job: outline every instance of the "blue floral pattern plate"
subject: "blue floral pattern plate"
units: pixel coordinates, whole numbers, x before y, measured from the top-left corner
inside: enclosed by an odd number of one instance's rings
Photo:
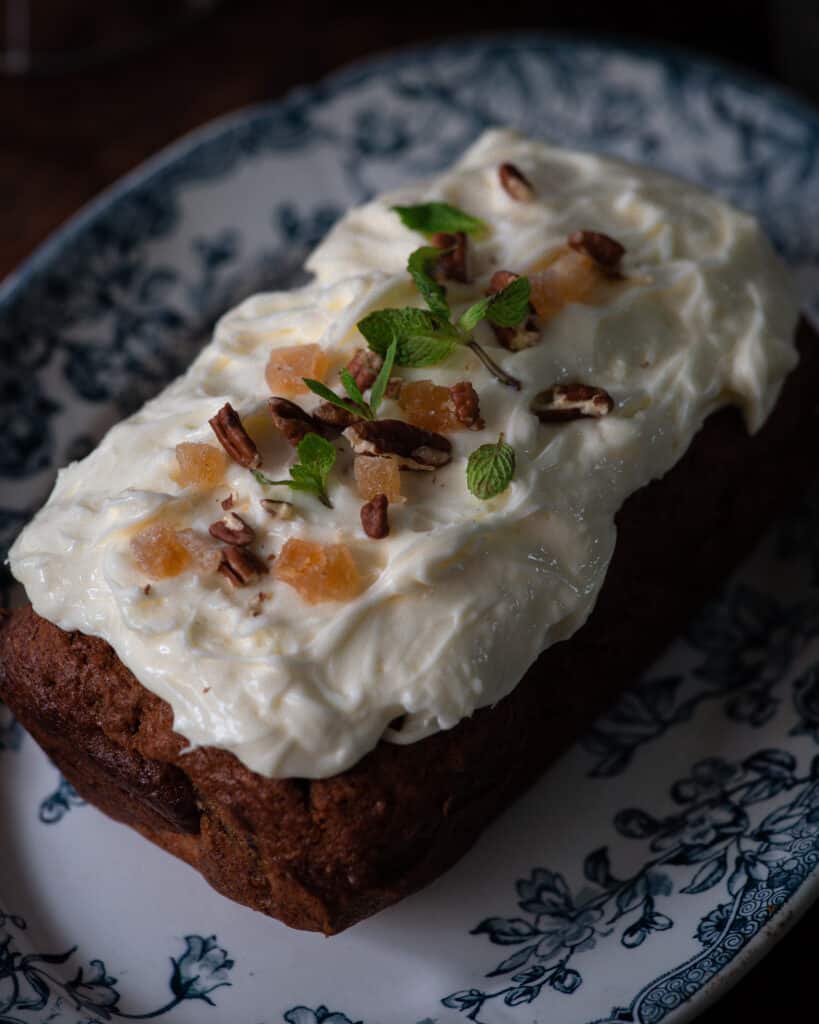
[[[753,964],[819,892],[819,500],[818,491],[764,545],[675,645],[444,878],[416,896],[333,940],[296,932],[221,899],[192,871],[86,806],[0,706],[0,1024],[80,1024],[161,1018],[171,1024],[352,1024],[674,1022],[688,1019]],[[251,291],[296,282],[304,255],[344,208],[381,188],[445,167],[486,125],[511,123],[534,135],[652,163],[701,182],[757,213],[799,277],[807,312],[819,314],[819,118],[793,98],[720,67],[679,55],[628,50],[529,35],[444,45],[365,63],[274,104],[240,113],[185,139],[111,190],[60,232],[0,288],[0,477],[0,533],[6,545],[47,493],[57,466],[84,454],[105,429],[183,368],[219,313]]]

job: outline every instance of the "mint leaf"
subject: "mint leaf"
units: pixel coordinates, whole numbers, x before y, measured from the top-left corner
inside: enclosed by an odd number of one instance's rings
[[[519,277],[491,298],[485,315],[493,323],[502,327],[514,327],[521,323],[528,313],[531,288],[527,277]]]
[[[353,403],[368,412],[369,408],[363,395],[349,370],[344,367],[340,373],[340,378],[345,390]]]
[[[302,378],[304,384],[314,393],[326,401],[347,411],[356,416],[362,416],[369,419],[369,408],[362,398],[360,407],[357,402],[344,399],[321,382],[310,378]]]
[[[385,357],[391,345],[396,342],[395,362],[400,366],[413,367],[422,367],[439,363],[448,358],[460,342],[460,336],[456,328],[445,319],[429,311],[413,308],[377,310],[358,323],[358,328],[372,350]]]
[[[310,493],[314,495],[328,508],[333,508],[326,490],[327,477],[336,460],[336,450],[330,442],[314,433],[308,433],[296,447],[300,462],[290,467],[290,480],[274,480],[257,470],[251,470],[256,480],[263,486],[280,485],[287,486],[294,490]]]
[[[374,417],[376,415],[381,403],[388,384],[397,353],[397,340],[393,340],[388,349],[381,369],[371,388],[370,408]]]
[[[470,234],[479,234],[486,230],[486,223],[445,202],[430,202],[422,204],[407,206],[392,206],[406,227],[427,235],[439,232],[453,233],[460,231]]]
[[[424,246],[411,253],[407,263],[407,269],[431,311],[449,320],[450,314],[450,309],[447,301],[445,288],[435,280],[431,273],[430,268],[447,250],[431,246]]]
[[[468,460],[466,472],[468,490],[481,500],[486,500],[503,492],[508,486],[515,473],[515,451],[504,439],[501,433],[496,444],[486,444],[481,446],[472,453]]]
[[[472,305],[461,315],[457,322],[457,326],[463,331],[471,334],[475,327],[486,315],[491,302],[491,298],[483,298]]]

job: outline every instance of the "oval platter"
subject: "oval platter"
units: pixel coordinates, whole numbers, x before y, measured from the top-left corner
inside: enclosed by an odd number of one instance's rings
[[[461,863],[426,890],[333,940],[295,932],[220,898],[192,871],[86,806],[0,706],[0,1024],[97,1024],[102,1021],[160,1019],[171,1024],[458,1024],[578,1024],[688,1020],[745,972],[819,893],[819,492],[779,526],[676,644],[484,837]],[[296,283],[306,254],[343,210],[377,190],[443,169],[489,124],[511,124],[538,137],[653,164],[707,185],[759,216],[797,275],[808,314],[819,315],[819,119],[798,100],[732,70],[685,56],[528,34],[440,45],[370,60],[269,105],[243,111],[184,138],[107,192],[37,251],[0,289],[2,410],[0,528],[3,550],[46,495],[58,466],[87,452],[105,430],[184,368],[220,313],[252,291]]]

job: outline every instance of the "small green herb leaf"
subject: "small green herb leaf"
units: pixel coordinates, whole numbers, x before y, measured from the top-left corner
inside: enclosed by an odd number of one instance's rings
[[[395,206],[391,208],[398,214],[405,226],[411,229],[427,235],[439,232],[453,233],[460,231],[469,234],[479,234],[486,230],[486,223],[445,202],[430,202],[422,204],[407,206]]]
[[[465,333],[470,334],[478,323],[487,315],[487,311],[491,303],[491,298],[483,298],[472,305],[460,316],[457,322],[457,326]]]
[[[481,446],[472,453],[468,460],[466,472],[468,490],[481,500],[486,500],[503,492],[508,486],[514,475],[515,467],[515,451],[504,439],[501,433],[496,444],[486,444]]]
[[[352,401],[357,405],[365,409],[369,408],[363,395],[349,370],[343,368],[340,373],[340,379],[345,390]]]
[[[287,486],[294,490],[311,493],[329,508],[333,508],[326,490],[327,477],[336,460],[336,450],[330,442],[314,433],[308,433],[301,441],[297,448],[299,462],[290,467],[290,480],[274,480],[257,470],[251,470],[256,480],[263,486],[280,485]]]
[[[375,417],[383,399],[392,371],[396,358],[398,345],[397,340],[393,340],[388,349],[381,369],[371,388],[370,408],[374,417]]]
[[[530,290],[530,283],[527,277],[519,277],[499,292],[492,296],[485,314],[492,323],[502,327],[515,327],[526,317],[529,308]]]
[[[445,318],[450,319],[450,309],[447,301],[445,288],[434,279],[430,269],[446,250],[431,246],[424,246],[411,253],[408,259],[407,269],[432,312]]]
[[[371,418],[369,415],[369,408],[363,400],[361,407],[357,402],[348,400],[341,397],[321,382],[310,378],[302,378],[304,384],[314,393],[326,401],[347,411],[353,415],[365,418]]]
[[[422,367],[439,363],[448,358],[460,342],[459,332],[449,321],[429,311],[413,308],[377,310],[358,323],[358,328],[372,350],[385,357],[391,345],[396,342],[395,362],[400,366],[413,367]]]

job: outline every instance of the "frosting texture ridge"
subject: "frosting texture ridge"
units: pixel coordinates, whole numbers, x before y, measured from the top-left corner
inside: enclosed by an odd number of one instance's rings
[[[576,632],[592,611],[616,542],[615,514],[628,496],[675,465],[708,415],[723,404],[739,405],[751,431],[763,424],[796,357],[792,339],[798,310],[790,279],[753,218],[678,179],[599,156],[560,150],[500,130],[484,134],[455,167],[434,181],[409,186],[350,211],[307,261],[315,281],[299,290],[253,295],[221,319],[213,339],[183,376],[108,434],[91,456],[62,470],[49,501],[15,542],[9,560],[37,612],[62,628],[103,637],[143,685],[172,705],[175,730],[193,746],[210,745],[230,750],[250,769],[267,776],[326,777],[350,767],[380,740],[411,743],[505,697],[544,649]],[[503,349],[486,323],[475,334],[496,362],[523,383],[519,391],[503,386],[465,346],[440,365],[395,371],[404,381],[432,380],[447,387],[468,379],[479,393],[484,429],[451,433],[452,461],[434,472],[401,472],[405,503],[390,504],[390,534],[373,542],[362,531],[352,455],[343,437],[328,484],[332,509],[307,494],[264,485],[245,467],[229,460],[217,486],[206,488],[179,483],[176,445],[216,442],[207,421],[229,401],[257,445],[266,478],[285,479],[295,454],[270,421],[265,370],[273,350],[314,345],[328,367],[324,380],[337,391],[338,372],[365,343],[355,325],[374,310],[422,303],[404,268],[423,237],[403,225],[391,207],[443,199],[486,221],[490,230],[470,243],[473,283],[452,285],[448,297],[457,313],[482,295],[495,270],[534,273],[577,229],[605,232],[624,244],[623,277],[593,301],[569,303],[544,324],[539,342],[517,353]],[[247,587],[233,587],[222,575],[187,572],[150,583],[134,562],[131,540],[156,521],[205,537],[229,494],[235,511],[254,531],[269,572]],[[284,543],[294,538],[348,547],[363,584],[350,600],[309,604],[275,573]],[[576,380],[604,389],[614,402],[609,416],[558,423],[540,422],[529,406],[544,389]],[[516,451],[515,476],[504,492],[483,502],[468,492],[465,469],[470,452],[502,434]],[[502,186],[497,168],[512,162],[533,185],[534,199],[518,202]],[[284,498],[294,506],[290,518],[273,518],[260,503]],[[386,397],[380,415],[402,419],[401,405]],[[310,393],[293,398],[309,412],[320,400]]]

